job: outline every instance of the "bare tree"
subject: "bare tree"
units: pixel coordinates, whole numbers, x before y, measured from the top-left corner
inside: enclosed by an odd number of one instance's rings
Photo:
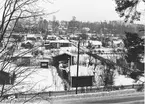
[[[16,88],[17,85],[21,85],[21,84],[23,81],[25,79],[34,72],[37,70],[30,70],[30,68],[23,68],[19,66],[14,66],[11,68],[8,67],[18,59],[12,59],[13,56],[14,58],[14,54],[17,50],[18,52],[19,43],[17,40],[11,41],[11,37],[14,32],[14,29],[19,20],[36,17],[52,14],[56,12],[50,13],[43,13],[45,12],[37,7],[37,2],[41,0],[5,0],[1,2],[3,4],[1,8],[0,7],[0,11],[2,14],[0,25],[0,41],[3,45],[4,46],[0,48],[0,80],[2,83],[0,86],[0,101],[2,101],[12,89]],[[21,57],[37,49],[40,46],[35,46],[31,49],[29,49],[16,55],[17,56]],[[9,27],[12,22],[13,24],[13,25],[10,30]],[[27,91],[24,92],[29,92],[29,91],[34,88],[32,87]],[[17,78],[20,80],[15,83],[16,82],[14,82]],[[15,92],[12,92],[12,94],[15,94]],[[42,0],[43,3],[44,0]],[[46,1],[50,2],[47,0],[46,0]],[[6,85],[9,84],[9,86]]]

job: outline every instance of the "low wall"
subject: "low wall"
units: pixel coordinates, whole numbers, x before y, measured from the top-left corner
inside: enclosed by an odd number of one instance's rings
[[[63,98],[68,97],[68,98],[70,97],[71,99],[71,96],[77,97],[77,95],[89,96],[91,95],[100,96],[104,96],[104,94],[106,95],[110,94],[108,95],[112,94],[111,95],[119,94],[130,93],[137,92],[137,89],[141,87],[143,87],[143,85],[141,84],[139,85],[134,85],[118,86],[111,86],[107,88],[102,87],[100,88],[89,88],[85,90],[82,91],[81,89],[78,89],[78,94],[76,94],[76,90],[64,91],[57,91],[43,92],[37,93],[21,94],[17,94],[17,97],[20,98],[27,98],[35,96],[40,95],[44,97],[55,98],[60,98],[65,97]]]

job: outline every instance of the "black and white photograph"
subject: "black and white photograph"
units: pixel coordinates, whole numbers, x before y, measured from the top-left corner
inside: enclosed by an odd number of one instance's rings
[[[145,58],[144,54],[145,40],[145,0],[0,0],[0,104],[144,104],[145,100],[144,95],[144,87],[145,77],[144,68]]]

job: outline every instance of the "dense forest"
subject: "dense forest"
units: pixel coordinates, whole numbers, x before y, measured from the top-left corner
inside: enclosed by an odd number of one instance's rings
[[[62,30],[66,32],[71,32],[71,33],[75,31],[80,32],[82,32],[82,29],[85,28],[89,28],[89,31],[87,31],[91,33],[102,34],[111,34],[120,35],[125,33],[123,32],[135,32],[141,34],[139,35],[143,35],[143,32],[140,32],[144,29],[144,25],[140,24],[127,24],[121,21],[112,21],[94,22],[88,22],[74,21],[73,20],[69,21],[47,21],[46,19],[40,18],[41,19],[21,20],[17,23],[15,28],[14,31],[16,32],[33,33],[48,33],[49,30],[53,30],[51,31],[55,32],[59,31],[60,33]]]

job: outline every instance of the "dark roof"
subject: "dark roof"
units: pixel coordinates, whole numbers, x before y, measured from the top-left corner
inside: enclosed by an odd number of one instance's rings
[[[59,55],[52,56],[54,57],[58,57],[63,55],[67,55],[73,57],[75,57],[75,55],[69,52],[63,52],[59,53]]]
[[[53,59],[58,62],[59,61],[67,60],[74,57],[75,56],[67,53],[62,53],[64,54],[58,54],[60,55],[53,56]]]

